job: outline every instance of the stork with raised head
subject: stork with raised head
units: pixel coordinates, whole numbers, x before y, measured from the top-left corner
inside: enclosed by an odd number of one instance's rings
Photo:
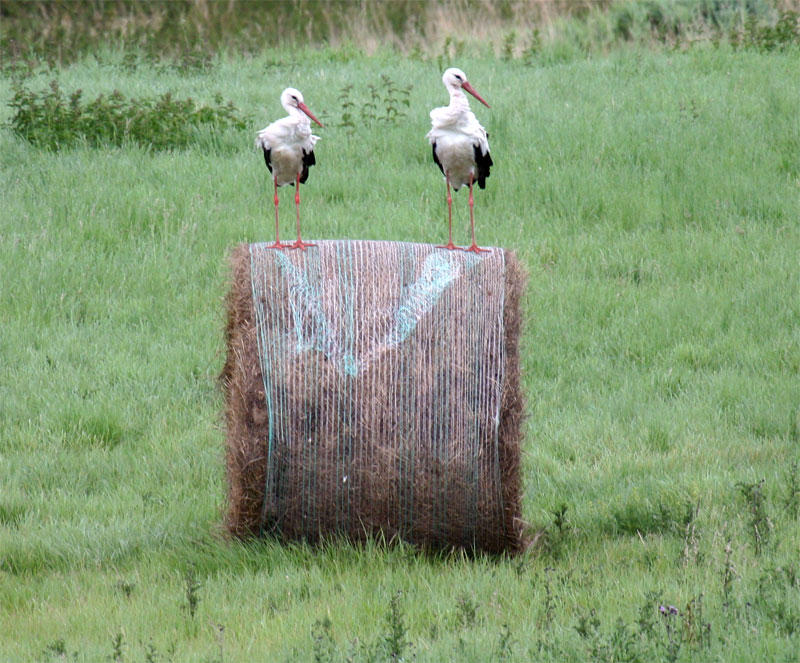
[[[297,89],[287,88],[281,93],[280,102],[289,115],[274,122],[259,132],[255,141],[256,147],[262,148],[266,165],[272,175],[274,187],[275,223],[276,241],[268,248],[283,249],[303,249],[314,245],[303,242],[301,238],[299,205],[300,201],[299,185],[307,180],[310,166],[315,165],[314,146],[319,137],[311,133],[311,120],[323,126],[305,104],[303,96]],[[280,243],[278,217],[278,187],[294,183],[296,214],[297,240],[292,244]]]
[[[469,83],[464,72],[456,68],[449,68],[444,72],[442,80],[450,96],[449,106],[436,108],[430,112],[432,127],[427,136],[432,146],[433,159],[445,176],[447,191],[449,238],[448,244],[440,247],[452,250],[459,248],[452,243],[452,200],[450,186],[456,191],[466,184],[469,188],[469,204],[472,245],[465,250],[477,253],[489,250],[478,247],[475,241],[473,183],[477,181],[479,188],[484,189],[493,162],[490,155],[487,133],[471,111],[464,90],[488,107],[490,106]]]

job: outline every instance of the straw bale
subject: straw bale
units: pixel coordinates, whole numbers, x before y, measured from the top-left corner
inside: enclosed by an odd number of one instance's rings
[[[381,533],[388,540],[398,538],[428,548],[457,548],[494,553],[519,551],[522,544],[520,454],[523,402],[519,379],[520,302],[525,278],[513,253],[500,249],[480,255],[440,250],[431,245],[364,241],[320,241],[308,251],[274,251],[261,244],[240,245],[231,253],[232,279],[228,297],[227,360],[222,375],[226,398],[228,499],[227,528],[239,538],[270,533],[284,539],[315,542],[335,534],[359,541]]]

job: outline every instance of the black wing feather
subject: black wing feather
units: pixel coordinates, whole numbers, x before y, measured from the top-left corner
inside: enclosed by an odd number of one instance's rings
[[[485,190],[486,180],[490,175],[490,168],[493,164],[491,156],[488,151],[484,154],[482,153],[479,145],[474,145],[474,154],[477,171],[477,181],[480,188]]]
[[[315,155],[312,149],[308,152],[303,151],[303,157],[302,161],[303,165],[299,180],[300,183],[304,183],[308,180],[309,170],[310,166],[316,165]]]
[[[268,169],[270,173],[272,173],[271,158],[271,149],[264,147],[263,146],[263,150],[265,162]]]
[[[433,159],[436,164],[440,169],[443,175],[445,175],[445,172],[441,163],[437,155],[436,148],[436,144],[435,141],[432,145],[432,151]]]

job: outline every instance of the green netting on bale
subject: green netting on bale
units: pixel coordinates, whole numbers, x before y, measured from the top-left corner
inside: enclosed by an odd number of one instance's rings
[[[231,507],[228,526],[236,533],[273,532],[287,538],[313,541],[337,532],[357,539],[377,533],[433,547],[457,546],[494,551],[515,550],[520,544],[519,449],[520,400],[517,349],[521,279],[514,257],[500,248],[480,255],[409,243],[362,241],[319,241],[308,251],[276,251],[261,243],[241,247],[234,255],[234,284],[229,306],[227,381],[228,407],[228,466]]]

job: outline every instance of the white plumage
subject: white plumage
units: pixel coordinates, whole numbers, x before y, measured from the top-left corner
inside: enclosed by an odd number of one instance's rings
[[[281,93],[280,101],[288,116],[273,122],[259,132],[255,141],[256,146],[262,149],[266,165],[272,175],[275,191],[274,196],[276,227],[276,241],[272,248],[304,248],[312,245],[302,242],[300,235],[299,208],[299,184],[306,182],[309,174],[309,168],[316,163],[314,152],[314,147],[319,138],[311,133],[311,120],[322,126],[321,122],[313,115],[304,102],[303,96],[296,88],[287,88]],[[296,188],[295,201],[297,212],[297,241],[291,245],[280,244],[278,226],[278,200],[277,187],[294,183]]]
[[[450,193],[450,186],[457,190],[465,185],[469,186],[470,221],[473,241],[468,250],[480,251],[475,242],[472,187],[474,182],[483,190],[492,164],[487,133],[471,111],[464,91],[468,92],[489,108],[489,104],[470,85],[464,72],[456,68],[450,68],[444,72],[442,80],[450,96],[449,106],[436,108],[430,112],[432,128],[426,135],[432,147],[433,159],[445,176],[447,187],[450,240],[444,248],[456,249],[452,242],[452,201]]]
[[[465,73],[459,69],[451,68],[446,70],[442,78],[444,84],[450,95],[450,102],[448,106],[433,109],[430,113],[433,128],[428,132],[427,137],[433,148],[434,160],[445,175],[449,175],[450,183],[455,190],[470,184],[470,176],[478,181],[481,188],[485,188],[485,179],[489,174],[489,166],[492,165],[487,133],[470,109],[468,101],[462,90],[468,91],[488,107],[487,103],[478,95],[468,82]],[[479,168],[479,161],[484,168]]]

